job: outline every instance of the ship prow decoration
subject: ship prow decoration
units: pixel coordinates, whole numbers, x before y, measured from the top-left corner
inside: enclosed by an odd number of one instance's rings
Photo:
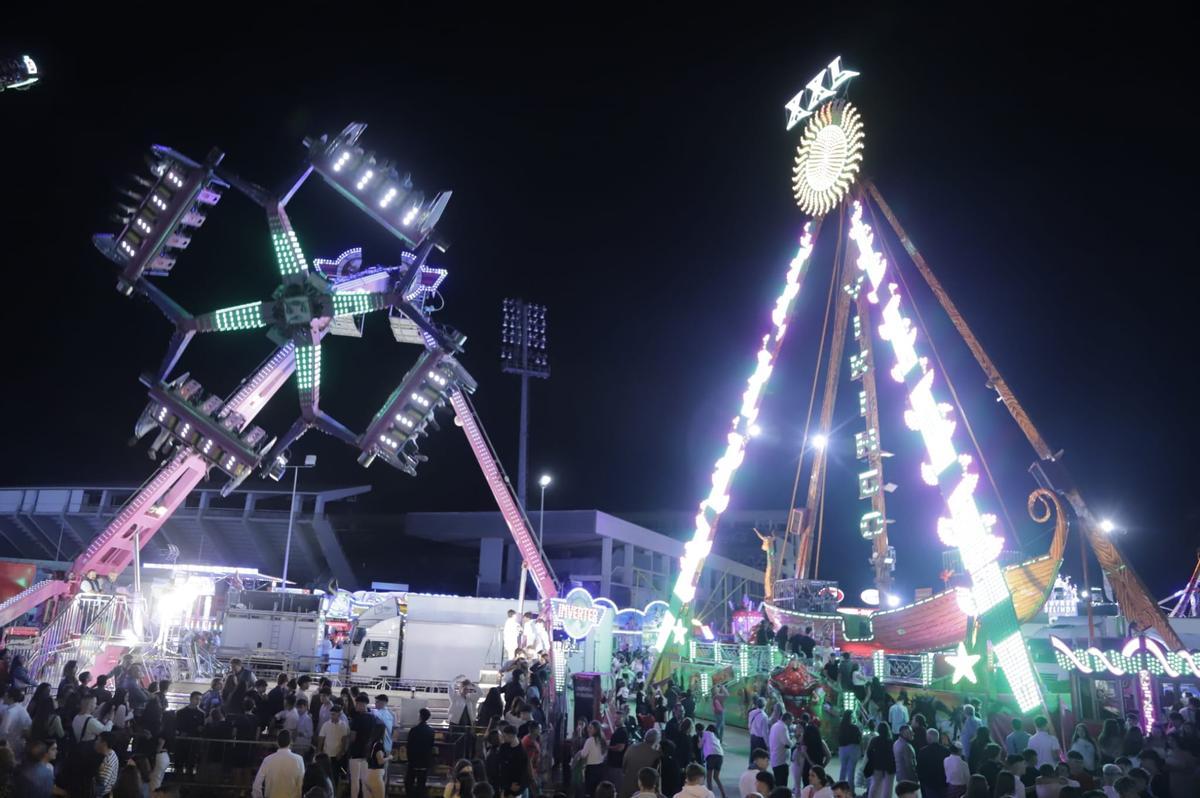
[[[825,626],[841,648],[863,656],[878,650],[895,653],[921,652],[950,647],[966,638],[970,616],[966,589],[954,587],[900,607],[873,609],[844,608],[834,611],[799,610],[786,606],[790,600],[776,598],[764,602],[762,611],[775,629],[785,626],[794,631],[810,626]],[[1061,501],[1054,492],[1040,488],[1029,494],[1028,506],[1031,517],[1040,524],[1054,518],[1054,531],[1048,551],[1043,555],[1003,568],[1004,578],[1011,592],[1018,619],[1023,623],[1032,620],[1043,608],[1062,566],[1069,523]]]

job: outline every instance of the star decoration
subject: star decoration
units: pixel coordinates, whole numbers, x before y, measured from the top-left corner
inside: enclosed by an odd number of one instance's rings
[[[687,629],[681,621],[677,621],[672,631],[675,643],[682,644],[686,641]]]
[[[952,666],[954,670],[951,683],[956,684],[964,678],[974,684],[977,680],[974,669],[977,662],[981,659],[981,655],[968,654],[964,643],[960,642],[955,654],[945,656],[946,662]]]

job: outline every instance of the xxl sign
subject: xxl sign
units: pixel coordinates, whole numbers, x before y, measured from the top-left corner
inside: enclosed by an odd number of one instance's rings
[[[817,110],[825,101],[835,97],[842,86],[860,73],[841,69],[839,55],[824,69],[806,84],[805,88],[796,94],[785,106],[788,113],[787,130],[790,130]]]

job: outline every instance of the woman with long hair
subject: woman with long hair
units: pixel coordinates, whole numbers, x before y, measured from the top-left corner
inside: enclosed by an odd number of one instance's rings
[[[1106,720],[1098,741],[1098,745],[1102,764],[1112,764],[1120,755],[1123,742],[1123,735],[1121,730],[1120,723],[1117,719],[1110,718]]]
[[[603,734],[601,724],[597,721],[593,721],[587,725],[587,737],[582,748],[574,757],[584,763],[584,786],[586,798],[592,798],[598,785],[604,776],[604,765],[607,755],[607,743]]]
[[[386,774],[390,756],[384,747],[384,738],[386,727],[383,723],[376,722],[372,727],[367,760],[367,775],[366,784],[369,798],[386,798]]]
[[[500,719],[503,715],[503,703],[500,692],[499,687],[491,687],[488,691],[484,700],[477,714],[476,721],[476,726],[488,728],[493,719]]]
[[[853,713],[847,709],[843,713],[838,729],[838,756],[840,765],[839,776],[839,781],[845,781],[853,785],[858,760],[861,755],[862,731],[853,721]]]
[[[893,739],[890,727],[887,721],[879,721],[876,727],[877,736],[871,741],[867,751],[867,761],[864,772],[869,781],[868,798],[892,798],[896,767],[893,747]]]
[[[969,751],[967,759],[968,765],[972,773],[977,773],[986,759],[986,746],[992,742],[990,730],[986,725],[980,725],[976,731],[974,737],[969,744]]]
[[[114,693],[113,699],[106,703],[104,707],[100,710],[98,718],[101,723],[111,723],[112,729],[125,729],[133,714],[128,699],[126,690],[119,688]]]
[[[79,682],[76,673],[78,665],[76,660],[68,660],[64,666],[61,678],[56,694],[61,699],[65,698],[65,694],[69,691],[73,691],[79,689]]]
[[[61,718],[57,712],[55,699],[49,696],[49,685],[44,683],[38,688],[45,687],[46,691],[44,697],[36,702],[31,700],[28,708],[32,717],[32,721],[29,733],[29,740],[58,741],[64,737],[64,730]]]
[[[816,765],[809,767],[808,778],[808,783],[800,792],[800,798],[833,798],[831,782],[823,767]]]
[[[38,685],[29,701],[27,709],[32,716],[40,706],[53,701],[50,691],[51,687],[49,683],[42,682]]]
[[[1069,750],[1078,752],[1083,756],[1084,768],[1089,772],[1096,772],[1098,768],[1098,753],[1096,744],[1087,728],[1082,722],[1076,725]]]
[[[307,796],[315,789],[322,790],[326,798],[333,798],[334,792],[332,780],[332,765],[329,756],[324,753],[320,753],[315,756],[312,765],[306,767],[302,787],[302,795]]]
[[[18,655],[13,658],[9,673],[10,682],[12,687],[16,687],[25,690],[33,685],[25,665],[24,656]]]
[[[472,761],[465,759],[458,759],[451,771],[443,792],[443,798],[471,798],[473,788],[476,782]]]

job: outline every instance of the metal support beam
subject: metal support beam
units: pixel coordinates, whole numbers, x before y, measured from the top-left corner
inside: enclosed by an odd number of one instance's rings
[[[25,537],[20,534],[20,530],[15,531],[5,527],[4,519],[0,517],[0,539],[3,539],[17,554],[17,556],[23,558],[27,556],[26,551],[17,542]]]
[[[51,559],[55,559],[54,544],[46,542],[44,534],[36,524],[32,524],[20,514],[14,514],[11,517],[16,526],[25,534],[29,541],[41,549]]]
[[[609,597],[611,593],[611,578],[613,563],[613,542],[612,538],[605,537],[602,542],[601,563],[601,595],[605,597]]]
[[[338,539],[335,531],[329,520],[322,515],[313,518],[311,525],[317,543],[325,560],[338,582],[339,587],[344,587],[356,584],[357,580]]]
[[[78,517],[71,515],[64,515],[61,519],[65,525],[68,535],[77,546],[80,551],[86,547],[87,542],[93,535],[92,531],[83,525]]]

